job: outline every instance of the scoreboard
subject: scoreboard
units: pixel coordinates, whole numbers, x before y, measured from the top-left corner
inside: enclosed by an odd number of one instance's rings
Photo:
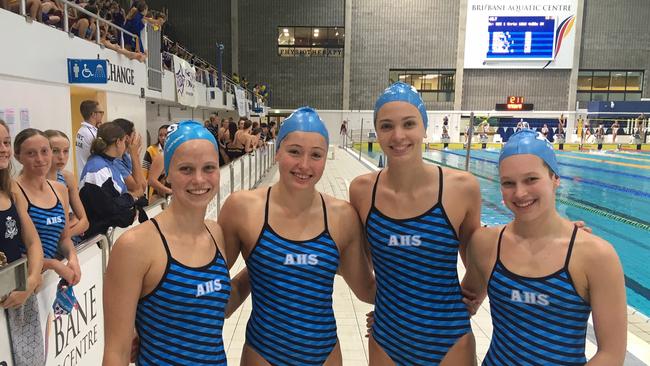
[[[500,103],[496,104],[495,109],[497,111],[531,111],[535,108],[533,104],[524,103],[525,100],[523,96],[508,96],[506,102],[502,104]]]
[[[554,56],[555,34],[555,19],[551,16],[489,16],[488,23],[489,42],[486,60],[552,60]]]

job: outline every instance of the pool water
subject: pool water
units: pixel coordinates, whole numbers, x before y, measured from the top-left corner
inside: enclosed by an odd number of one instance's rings
[[[650,259],[650,154],[627,152],[568,152],[558,151],[557,155],[561,176],[561,183],[557,196],[557,208],[560,214],[572,220],[584,220],[594,233],[608,241],[614,246],[622,262],[625,275],[628,304],[650,317],[650,267],[647,263]],[[470,171],[479,179],[483,203],[482,210],[482,221],[488,225],[497,225],[506,223],[512,219],[512,214],[502,202],[498,177],[497,165],[499,154],[499,150],[471,150]],[[465,165],[465,150],[436,150],[424,152],[424,160],[441,165],[464,169]],[[373,152],[363,152],[372,160],[377,162],[380,154]]]

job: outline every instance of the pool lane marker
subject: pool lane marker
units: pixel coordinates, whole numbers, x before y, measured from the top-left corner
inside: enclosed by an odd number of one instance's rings
[[[556,195],[556,200],[566,205],[571,206],[620,222],[636,227],[643,230],[650,231],[650,222],[645,221],[625,214],[614,211],[608,211],[595,207],[591,204],[568,197],[564,195]],[[443,166],[457,170],[463,170],[461,169],[447,164],[441,163],[429,158],[424,157],[424,160]],[[492,182],[499,183],[499,181],[493,178],[472,172],[472,174],[476,176]]]

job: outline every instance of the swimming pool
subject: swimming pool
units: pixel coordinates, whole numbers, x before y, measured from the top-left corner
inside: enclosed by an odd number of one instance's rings
[[[650,154],[627,152],[570,152],[558,151],[557,155],[561,176],[561,184],[557,196],[557,207],[560,214],[572,220],[583,220],[592,228],[593,232],[611,243],[615,248],[623,264],[627,290],[627,300],[628,304],[650,317],[650,267],[647,262],[650,258]],[[479,179],[483,201],[482,212],[482,221],[489,225],[503,224],[511,220],[512,215],[502,202],[498,178],[497,163],[499,154],[499,150],[471,150],[470,170]],[[436,150],[424,152],[424,160],[446,166],[465,169],[465,150]],[[366,153],[371,160],[378,162],[379,153]]]

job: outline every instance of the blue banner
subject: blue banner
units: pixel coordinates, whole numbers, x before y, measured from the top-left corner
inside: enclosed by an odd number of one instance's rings
[[[89,59],[68,59],[68,84],[107,84],[107,60]]]

